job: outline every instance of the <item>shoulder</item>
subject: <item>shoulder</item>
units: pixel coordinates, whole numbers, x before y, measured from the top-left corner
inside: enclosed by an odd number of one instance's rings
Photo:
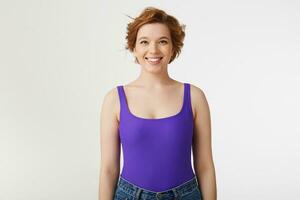
[[[105,94],[103,99],[102,108],[103,112],[109,112],[114,115],[118,118],[117,115],[119,107],[118,92],[117,87],[116,87],[109,89]]]
[[[108,104],[112,104],[112,103],[116,102],[118,95],[117,87],[115,87],[110,89],[105,93],[104,97],[104,101],[102,101]]]
[[[202,101],[204,97],[205,99],[205,94],[203,90],[204,89],[202,89],[199,87],[192,84],[190,84],[190,86],[191,96],[194,97],[193,99],[198,102],[199,101],[202,99]]]
[[[202,88],[199,87],[192,84],[190,84],[190,91],[191,101],[193,112],[194,118],[199,112],[200,114],[201,110],[206,109],[208,108],[208,104],[207,99],[205,93]]]

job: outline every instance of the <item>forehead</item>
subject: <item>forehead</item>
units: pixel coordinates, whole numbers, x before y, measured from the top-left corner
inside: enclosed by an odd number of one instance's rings
[[[157,39],[161,37],[166,37],[170,38],[170,33],[169,29],[165,24],[159,23],[152,23],[150,24],[146,24],[140,27],[137,34],[137,39],[141,38],[142,37],[146,37],[152,39]]]

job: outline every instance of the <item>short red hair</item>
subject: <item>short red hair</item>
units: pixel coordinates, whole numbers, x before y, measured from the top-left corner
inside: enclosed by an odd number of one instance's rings
[[[134,18],[133,22],[127,24],[127,34],[126,36],[127,44],[125,48],[129,50],[131,52],[133,52],[136,43],[137,35],[138,31],[140,27],[146,24],[155,23],[161,23],[166,25],[169,29],[171,37],[173,48],[173,52],[174,52],[169,62],[170,63],[177,57],[178,57],[180,53],[184,43],[183,42],[185,35],[185,25],[180,25],[177,19],[173,16],[169,15],[164,11],[163,10],[152,7],[146,7],[138,17]],[[136,58],[136,62],[138,62],[137,60]]]

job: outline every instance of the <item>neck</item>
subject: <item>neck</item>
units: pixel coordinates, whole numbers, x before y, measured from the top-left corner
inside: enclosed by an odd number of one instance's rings
[[[133,82],[136,82],[138,84],[148,88],[156,88],[158,89],[164,86],[169,85],[174,83],[174,81],[169,75],[167,70],[159,72],[160,73],[153,73],[143,70],[141,70],[140,74],[136,80]]]

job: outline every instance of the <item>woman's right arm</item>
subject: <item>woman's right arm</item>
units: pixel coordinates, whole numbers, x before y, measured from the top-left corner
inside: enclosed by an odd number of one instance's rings
[[[119,175],[120,171],[120,142],[118,132],[118,124],[117,114],[119,110],[119,103],[117,87],[109,91],[105,96],[102,105],[100,117],[100,152],[101,150],[100,159],[100,165],[99,188],[99,200],[113,200],[114,194],[116,188]]]

